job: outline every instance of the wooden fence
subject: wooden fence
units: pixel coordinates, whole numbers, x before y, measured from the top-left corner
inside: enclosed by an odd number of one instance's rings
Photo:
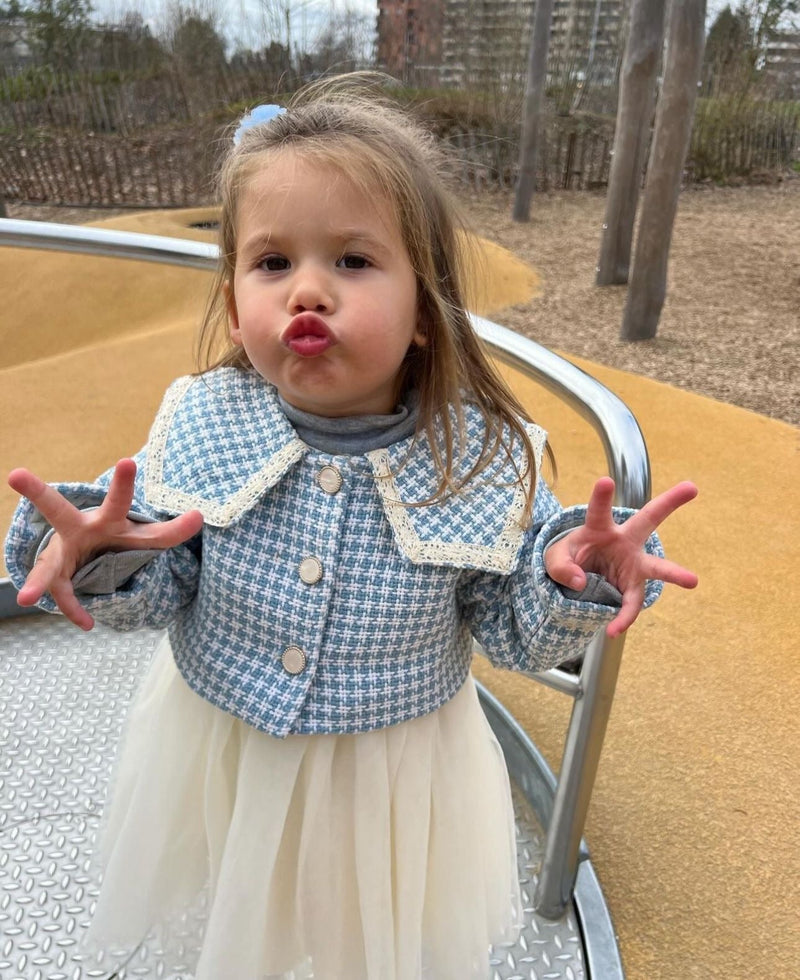
[[[120,207],[198,206],[211,200],[213,175],[222,139],[227,138],[223,128],[210,135],[184,126],[177,132],[161,132],[156,136],[120,136],[101,133],[0,137],[0,197],[19,202]],[[555,127],[548,130],[539,152],[538,189],[599,189],[607,185],[612,135],[593,132],[567,132]],[[452,175],[473,190],[512,188],[516,179],[518,144],[513,137],[451,129],[444,138],[450,148]]]
[[[23,132],[44,128],[81,132],[98,132],[131,135],[156,126],[174,124],[178,126],[238,102],[262,101],[267,93],[281,91],[281,83],[287,81],[287,76],[269,63],[254,56],[248,66],[235,71],[223,69],[203,75],[187,75],[176,70],[165,70],[153,76],[94,81],[90,78],[53,76],[42,70],[30,76],[22,74],[0,74],[0,132]]]
[[[200,205],[210,201],[216,160],[230,132],[224,111],[198,114],[197,93],[187,91],[176,78],[171,104],[164,104],[164,88],[135,90],[120,86],[111,100],[99,88],[88,97],[85,92],[62,90],[49,106],[41,100],[0,100],[0,199],[23,202],[118,207],[159,207]],[[698,108],[686,171],[686,180],[716,180],[782,170],[800,158],[800,104],[762,103],[722,112],[718,104],[700,102]],[[613,142],[613,120],[602,117],[563,117],[552,115],[546,121],[538,155],[537,189],[599,190],[607,186]],[[453,176],[474,190],[513,188],[519,162],[517,125],[494,122],[492,132],[481,131],[479,125],[463,126],[451,118],[447,123],[429,122],[451,149]]]
[[[208,202],[212,196],[212,177],[215,167],[215,145],[191,130],[158,137],[111,137],[100,134],[71,135],[61,134],[44,138],[0,139],[0,196],[9,201],[79,206],[138,207],[192,206]]]
[[[699,100],[696,110],[687,167],[693,180],[714,180],[723,181],[731,178],[756,176],[785,169],[800,160],[800,102],[755,102],[743,103],[739,101]]]
[[[537,190],[544,191],[554,189],[596,190],[607,186],[610,165],[613,132],[565,131],[556,124],[547,126],[540,143],[537,160]],[[499,138],[495,135],[483,134],[470,131],[460,131],[448,135],[447,140],[452,149],[453,173],[464,184],[476,190],[487,189],[510,189],[514,187],[517,173],[519,148],[516,137]]]

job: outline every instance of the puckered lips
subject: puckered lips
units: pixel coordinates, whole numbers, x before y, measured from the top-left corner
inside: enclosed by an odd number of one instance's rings
[[[324,321],[314,313],[301,313],[293,318],[281,336],[281,342],[291,351],[301,357],[314,357],[323,353],[337,342],[335,337]]]

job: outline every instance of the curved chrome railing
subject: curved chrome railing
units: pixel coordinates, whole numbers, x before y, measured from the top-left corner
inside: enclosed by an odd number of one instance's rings
[[[574,704],[552,806],[544,799],[539,816],[547,831],[546,849],[535,901],[537,913],[553,919],[561,916],[574,886],[581,858],[587,855],[581,840],[615,688],[625,637],[609,640],[601,629],[586,648],[579,676],[557,669],[530,676],[573,697]],[[540,345],[486,319],[473,316],[473,326],[497,358],[537,381],[572,407],[592,425],[604,446],[609,472],[616,484],[616,503],[639,508],[650,496],[650,467],[645,442],[637,422],[627,406],[608,389],[574,365]],[[0,219],[0,246],[46,249],[154,262],[210,270],[216,267],[219,249],[213,244],[139,233],[11,219]]]
[[[568,404],[591,424],[602,442],[609,471],[616,484],[616,503],[638,509],[649,499],[651,491],[649,461],[644,438],[633,414],[622,401],[601,383],[565,359],[537,343],[491,321],[473,315],[472,320],[477,332],[490,347],[495,357],[537,381]]]
[[[208,270],[216,267],[218,252],[217,245],[192,240],[75,225],[13,219],[0,219],[0,245],[26,248],[73,252],[82,254],[156,262]]]

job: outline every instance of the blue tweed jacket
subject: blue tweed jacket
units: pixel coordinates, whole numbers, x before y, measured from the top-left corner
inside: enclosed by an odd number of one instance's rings
[[[538,480],[533,525],[525,531],[520,522],[524,499],[507,462],[498,461],[465,491],[430,506],[406,506],[430,496],[437,484],[429,448],[424,436],[354,456],[329,455],[303,444],[281,410],[274,389],[255,374],[222,368],[201,378],[180,378],[169,389],[140,456],[134,507],[146,519],[162,519],[197,507],[206,517],[202,533],[185,545],[156,554],[113,593],[81,598],[96,620],[117,629],[168,628],[178,670],[191,687],[214,705],[271,734],[359,732],[384,727],[434,710],[455,694],[468,676],[474,636],[495,665],[541,671],[579,652],[596,629],[614,616],[614,607],[570,599],[545,575],[542,550],[554,536],[583,521],[583,507],[563,511],[543,481]],[[29,571],[42,535],[41,519],[29,501],[21,501],[6,542],[7,566],[18,587]],[[80,506],[97,504],[107,491],[110,471],[93,484],[63,484],[58,487]],[[477,410],[469,408],[461,465],[468,468],[481,442],[484,424]],[[533,425],[529,432],[539,453],[546,435]],[[648,604],[656,598],[661,583],[648,583]],[[648,549],[661,553],[655,537]],[[41,605],[54,609],[48,596]]]

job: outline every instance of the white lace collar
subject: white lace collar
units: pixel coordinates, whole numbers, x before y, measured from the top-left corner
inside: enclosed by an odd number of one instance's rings
[[[208,524],[225,528],[241,517],[305,455],[312,451],[299,437],[280,408],[275,390],[255,373],[223,368],[198,377],[180,378],[169,388],[151,430],[145,478],[146,502],[165,513],[180,513],[192,509],[201,509]],[[416,441],[411,437],[385,448],[366,452],[380,497],[398,546],[410,561],[422,564],[451,564],[507,573],[513,569],[523,537],[524,490],[515,480],[514,468],[506,461],[496,460],[468,489],[430,506],[407,506],[431,497],[439,482],[423,436]],[[484,424],[479,412],[468,407],[466,414],[466,447],[480,447]],[[546,434],[536,426],[528,428],[540,464]],[[467,453],[462,465],[469,467],[471,461]]]

